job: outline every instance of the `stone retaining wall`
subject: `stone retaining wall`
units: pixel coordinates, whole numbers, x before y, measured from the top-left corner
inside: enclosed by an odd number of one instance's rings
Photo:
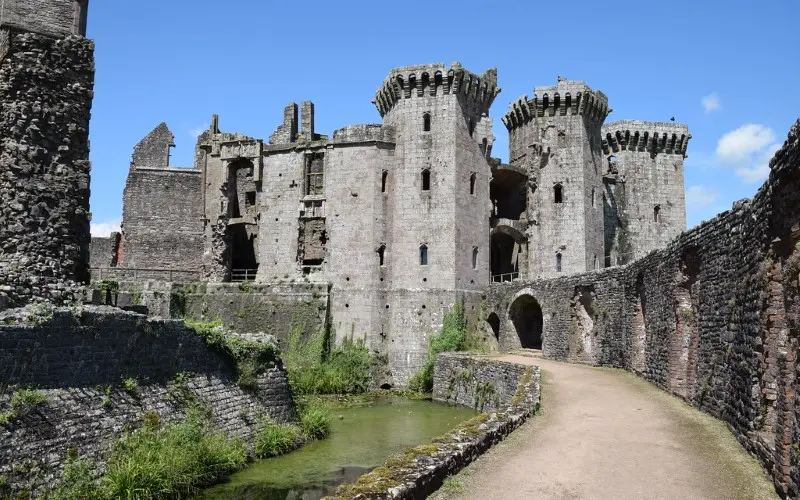
[[[626,368],[726,422],[742,444],[763,463],[781,494],[794,497],[800,494],[800,455],[796,444],[800,435],[800,402],[797,398],[800,303],[800,121],[790,131],[789,138],[770,163],[771,175],[752,200],[738,201],[732,209],[682,234],[663,250],[652,253],[630,265],[554,279],[493,285],[488,292],[489,312],[495,314],[500,346],[507,350],[521,346],[521,339],[536,335],[536,321],[527,321],[515,311],[533,311],[533,299],[541,308],[543,350],[546,357]],[[511,307],[519,300],[528,300],[526,308]]]
[[[515,363],[506,362],[459,353],[443,353],[438,356],[435,364],[433,394],[433,400],[453,403],[473,408],[482,412],[496,411],[508,405],[515,395],[526,367]]]
[[[329,500],[341,500],[355,498],[384,499],[412,499],[425,498],[439,488],[446,477],[457,473],[531,417],[539,407],[540,397],[540,369],[534,366],[506,367],[508,363],[450,355],[441,355],[437,358],[436,371],[442,377],[454,367],[477,367],[476,377],[499,381],[498,373],[509,374],[506,386],[511,387],[516,380],[516,388],[512,396],[493,413],[483,413],[461,424],[447,434],[433,440],[431,444],[410,448],[386,460],[383,465],[362,476],[353,484],[343,484]],[[439,384],[448,383],[443,377]]]
[[[200,337],[178,321],[148,319],[143,315],[106,307],[50,310],[30,306],[19,313],[25,317],[8,320],[28,319],[28,325],[0,325],[0,412],[11,412],[11,418],[0,426],[0,476],[4,476],[13,493],[26,490],[40,492],[58,477],[68,452],[73,449],[79,456],[97,460],[107,452],[116,437],[126,430],[138,427],[146,411],[155,410],[165,423],[182,418],[190,405],[200,403],[209,410],[214,427],[249,441],[261,416],[269,416],[279,421],[295,419],[293,400],[281,362],[277,357],[258,375],[252,388],[244,389],[238,385],[234,359],[222,351],[208,347]],[[15,392],[24,387],[37,388],[45,394],[47,402],[28,408],[14,409],[10,402]],[[136,380],[136,388],[123,388],[123,379]]]

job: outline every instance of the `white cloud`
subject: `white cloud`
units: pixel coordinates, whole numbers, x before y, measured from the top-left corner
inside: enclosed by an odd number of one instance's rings
[[[206,123],[200,126],[193,128],[188,131],[192,138],[196,140],[198,136],[208,129],[210,125]]]
[[[701,185],[694,185],[686,189],[686,210],[695,210],[707,207],[715,203],[719,197],[719,193],[716,189]]]
[[[701,98],[701,103],[704,109],[706,114],[709,114],[720,109],[721,107],[721,103],[719,98],[715,92]]]
[[[113,232],[119,232],[121,225],[121,219],[117,218],[101,222],[93,223],[95,222],[90,223],[90,231],[92,237],[107,237]]]
[[[768,127],[758,124],[746,124],[725,134],[719,139],[716,150],[715,158],[718,163],[731,168],[742,181],[748,184],[756,183],[765,179],[769,173],[768,163],[772,156],[780,148],[780,143],[776,142],[776,137],[774,131]]]

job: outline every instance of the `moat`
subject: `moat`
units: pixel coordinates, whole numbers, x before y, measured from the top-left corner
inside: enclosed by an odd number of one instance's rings
[[[327,439],[311,443],[296,451],[280,457],[256,461],[243,471],[233,475],[226,481],[205,491],[199,498],[208,499],[244,498],[254,500],[287,500],[292,499],[315,500],[332,493],[340,483],[353,481],[359,476],[381,464],[388,456],[407,447],[428,443],[432,438],[444,434],[461,422],[474,416],[475,412],[467,408],[452,406],[430,401],[409,400],[397,397],[377,397],[367,406],[335,410],[331,434]]]

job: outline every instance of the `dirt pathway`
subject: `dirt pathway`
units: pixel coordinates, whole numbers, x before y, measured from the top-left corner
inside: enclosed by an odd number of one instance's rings
[[[542,366],[543,375],[542,414],[535,417],[457,476],[448,480],[434,498],[455,498],[487,500],[502,499],[773,499],[777,498],[771,483],[756,461],[746,453],[722,423],[690,407],[678,399],[623,371],[560,363],[527,356],[509,355],[501,359]]]

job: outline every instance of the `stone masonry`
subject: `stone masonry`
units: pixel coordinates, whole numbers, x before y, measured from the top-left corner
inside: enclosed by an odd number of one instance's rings
[[[503,119],[511,135],[511,161],[507,166],[491,156],[494,139],[489,111],[499,91],[495,69],[477,75],[455,63],[412,66],[391,70],[373,98],[383,123],[343,127],[329,136],[315,132],[312,102],[290,103],[283,111],[283,122],[266,140],[220,131],[218,117],[198,139],[194,169],[169,169],[167,159],[173,136],[162,123],[137,146],[125,191],[122,238],[115,266],[193,271],[211,282],[252,280],[258,283],[325,283],[330,285],[330,322],[338,338],[362,338],[373,351],[387,355],[392,375],[389,385],[403,385],[425,360],[429,335],[440,326],[444,312],[461,300],[473,320],[479,316],[488,283],[583,271],[618,263],[620,251],[644,253],[663,245],[684,228],[682,177],[682,160],[688,135],[685,126],[628,122],[604,132],[603,122],[610,111],[606,96],[581,82],[560,79],[554,87],[537,87],[534,100],[517,100]],[[604,145],[603,132],[609,137],[619,128],[644,137],[618,154],[619,144]],[[684,131],[679,145],[669,142],[650,148],[651,139],[674,128]],[[641,219],[641,212],[656,203],[662,212],[656,223]],[[616,192],[627,193],[627,204],[615,199]]]
[[[626,368],[726,422],[743,445],[763,463],[781,494],[796,499],[800,493],[800,455],[796,444],[800,435],[800,403],[797,399],[800,366],[797,362],[800,329],[800,120],[789,133],[788,140],[770,161],[771,175],[752,200],[742,200],[712,220],[682,234],[662,249],[628,265],[562,277],[495,284],[488,291],[489,326],[496,332],[501,348],[541,347],[546,357]],[[626,132],[630,126],[632,137],[639,124],[625,123],[609,129],[609,147],[619,154],[619,175],[642,166],[628,162],[625,153],[632,143]],[[655,169],[674,175],[676,155],[668,152],[666,164]],[[657,234],[643,225],[636,237],[654,238]],[[659,131],[659,145],[662,129],[648,125],[645,129]]]
[[[47,0],[15,0],[5,2],[0,17],[0,110],[0,229],[0,308],[22,304],[34,296],[60,300],[71,300],[78,284],[88,280],[89,224],[89,154],[88,131],[94,76],[93,43],[83,37],[87,2]]]

